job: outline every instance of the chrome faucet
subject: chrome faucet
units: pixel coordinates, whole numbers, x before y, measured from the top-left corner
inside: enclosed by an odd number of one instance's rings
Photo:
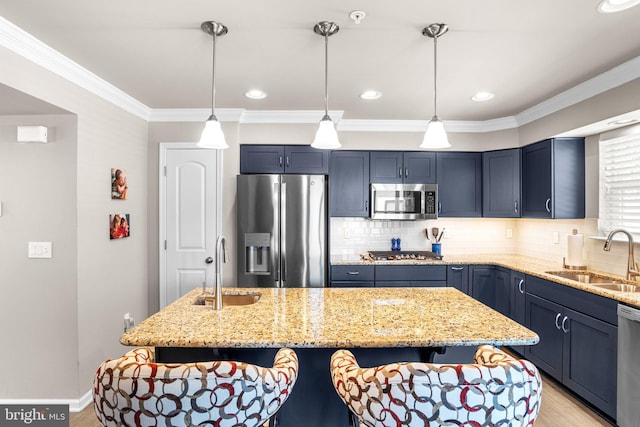
[[[610,251],[611,247],[612,241],[613,236],[618,233],[622,233],[626,235],[628,239],[628,259],[627,272],[626,276],[627,280],[637,280],[638,277],[640,277],[640,272],[637,264],[634,259],[634,243],[632,235],[627,231],[623,229],[615,229],[610,232],[604,244],[603,251]]]
[[[222,262],[227,263],[226,246],[226,240],[224,236],[220,235],[217,239],[216,244],[216,267],[215,290],[215,300],[211,307],[215,310],[222,310]]]

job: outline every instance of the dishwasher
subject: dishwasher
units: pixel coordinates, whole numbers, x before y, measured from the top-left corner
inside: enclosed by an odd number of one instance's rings
[[[640,427],[640,308],[619,304],[617,309],[618,319],[617,394],[617,424],[621,427]]]

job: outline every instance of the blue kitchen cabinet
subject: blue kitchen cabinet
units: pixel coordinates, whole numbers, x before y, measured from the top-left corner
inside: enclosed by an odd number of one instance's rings
[[[446,286],[447,280],[447,267],[444,265],[375,265],[375,287],[442,287]]]
[[[445,217],[482,217],[482,154],[478,152],[436,152],[436,169],[438,189],[438,203],[439,207],[438,216]]]
[[[617,301],[545,280],[534,276],[526,276],[525,308],[525,326],[537,333],[541,339],[538,344],[525,347],[524,356],[538,367],[556,379],[610,417],[615,418],[616,412],[617,336]]]
[[[332,265],[330,271],[330,287],[374,287],[374,265]]]
[[[525,305],[526,283],[526,274],[516,271],[511,271],[510,276],[509,299],[509,317],[520,324],[525,326]],[[512,346],[510,347],[521,355],[524,355],[525,346]]]
[[[447,265],[447,285],[455,288],[466,294],[469,294],[469,286],[468,282],[469,274],[469,265]]]
[[[497,218],[517,218],[521,216],[521,151],[520,148],[485,152],[482,154],[483,188],[482,196],[483,204],[483,216]]]
[[[551,138],[522,148],[522,217],[568,219],[585,217],[585,157],[584,138]]]
[[[276,145],[244,144],[240,146],[240,174],[280,174],[284,173],[293,174],[315,174],[326,175],[329,171],[329,151],[316,149],[308,145]]]
[[[509,315],[510,303],[509,299],[510,271],[501,267],[497,267],[493,265],[472,265],[470,268],[470,295],[475,299],[507,316]]]
[[[333,217],[369,217],[369,152],[363,151],[333,151],[330,156],[329,179],[329,214]]]
[[[435,152],[409,152],[387,151],[372,151],[370,154],[370,183],[401,183],[430,184],[436,182],[436,156]]]

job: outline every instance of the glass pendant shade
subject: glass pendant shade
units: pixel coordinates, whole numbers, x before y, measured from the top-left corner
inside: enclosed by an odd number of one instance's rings
[[[320,121],[318,129],[316,132],[314,140],[311,146],[317,149],[336,149],[341,147],[335,127],[333,122],[328,115],[326,116]]]
[[[222,131],[220,123],[215,116],[211,115],[206,122],[199,141],[196,145],[201,148],[214,149],[224,149],[228,148],[224,134]]]
[[[428,124],[426,132],[424,136],[422,144],[421,143],[420,148],[425,149],[430,149],[451,148],[443,123],[437,116],[434,116]]]

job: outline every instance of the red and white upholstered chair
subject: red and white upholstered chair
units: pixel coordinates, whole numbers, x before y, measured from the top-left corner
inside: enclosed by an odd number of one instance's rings
[[[360,368],[352,352],[345,350],[339,350],[333,354],[331,361],[331,373],[334,386],[338,394],[361,425],[370,427],[431,426],[528,426],[533,425],[540,408],[542,387],[540,375],[535,366],[527,360],[517,359],[492,346],[482,345],[476,351],[474,364],[443,364],[411,362],[390,364],[371,368]]]
[[[287,348],[280,349],[275,356],[273,367],[267,368],[241,362],[227,361],[213,361],[190,363],[154,363],[154,349],[138,348],[126,353],[122,358],[104,361],[97,370],[93,390],[94,410],[103,426],[194,426],[203,425],[220,427],[235,426],[262,426],[277,412],[290,395],[298,374],[298,360],[294,351]]]

